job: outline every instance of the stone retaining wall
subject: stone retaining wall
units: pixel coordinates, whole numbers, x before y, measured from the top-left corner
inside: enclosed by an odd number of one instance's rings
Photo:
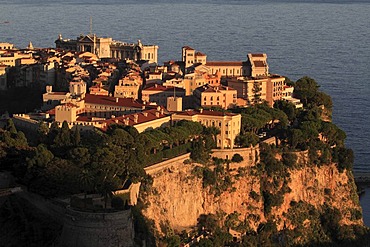
[[[134,246],[134,231],[131,210],[127,210],[108,213],[93,213],[74,210],[70,208],[67,208],[65,218],[62,234],[60,238],[59,247],[98,247],[102,246],[107,247],[129,247]]]

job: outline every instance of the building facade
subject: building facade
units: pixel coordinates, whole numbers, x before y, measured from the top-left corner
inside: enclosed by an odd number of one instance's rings
[[[107,38],[99,37],[94,34],[87,35],[82,35],[78,37],[74,40],[68,39],[63,39],[60,34],[58,38],[55,42],[57,48],[76,51],[81,52],[90,52],[96,55],[100,58],[114,58],[122,60],[146,60],[151,63],[157,63],[158,59],[157,51],[159,47],[155,45],[143,45],[139,39],[137,43],[127,43],[119,41],[114,41],[111,37]]]
[[[172,114],[172,121],[177,122],[175,121],[186,120],[191,121],[198,122],[207,127],[215,127],[219,129],[220,133],[217,137],[217,147],[222,149],[227,148],[234,148],[234,144],[236,136],[240,133],[241,127],[241,115],[226,112],[212,111],[200,109],[201,110],[188,110],[183,112]]]
[[[237,102],[237,91],[234,89],[230,87],[219,85],[221,86],[211,86],[207,84],[205,86],[199,87],[195,90],[193,94],[196,99],[196,107],[220,107],[224,109],[226,109],[231,108],[235,106]]]

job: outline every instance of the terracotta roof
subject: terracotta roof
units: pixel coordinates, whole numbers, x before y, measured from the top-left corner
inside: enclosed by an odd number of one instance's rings
[[[132,98],[117,98],[109,96],[98,95],[86,94],[85,97],[85,103],[95,104],[102,105],[106,105],[121,106],[125,107],[142,108],[144,105],[136,101]]]
[[[203,53],[198,51],[198,52],[195,53],[196,56],[205,56],[207,55]]]
[[[215,111],[209,110],[187,110],[182,112],[176,113],[178,115],[185,115],[190,116],[199,115],[216,116],[235,116],[238,114],[235,114],[228,112]]]
[[[118,124],[126,125],[125,122],[128,118],[128,125],[132,126],[143,123],[152,121],[161,118],[169,116],[169,114],[163,112],[163,115],[161,110],[164,109],[165,108],[160,108],[162,109],[158,111],[157,109],[152,109],[141,112],[131,114],[113,118],[103,121],[107,123],[107,125]],[[137,118],[136,122],[135,120],[136,116]]]
[[[197,88],[196,90],[197,90],[201,92],[216,92],[222,90],[236,90],[234,89],[233,88],[221,85],[217,86],[212,86],[208,84],[202,86]]]
[[[242,66],[243,64],[243,62],[241,61],[211,61],[206,63],[206,66]]]
[[[194,50],[194,49],[188,46],[184,46],[183,48],[187,50]]]
[[[251,56],[254,57],[264,57],[264,54],[260,53],[257,53],[253,54],[252,52]]]
[[[150,84],[150,86],[142,90],[145,91],[143,90],[150,91],[173,91],[175,87],[176,92],[177,91],[185,91],[185,89],[171,86],[165,86],[158,84]]]
[[[55,108],[52,109],[47,111],[46,113],[50,114],[51,115],[55,115]]]
[[[265,67],[266,66],[264,62],[262,61],[253,61],[254,65],[257,67]]]

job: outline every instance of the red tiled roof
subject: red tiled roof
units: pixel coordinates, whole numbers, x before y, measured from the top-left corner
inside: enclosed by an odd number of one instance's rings
[[[187,50],[194,50],[194,49],[188,46],[184,46],[183,48]]]
[[[217,86],[212,86],[208,84],[202,86],[195,89],[201,92],[217,92],[219,90],[234,90],[233,88],[221,85]]]
[[[55,115],[55,108],[52,109],[47,111],[46,113],[50,114],[51,115]]]
[[[206,66],[242,66],[243,64],[243,62],[241,61],[210,61],[206,63]]]
[[[143,123],[153,121],[153,120],[169,116],[169,114],[163,113],[162,115],[161,111],[158,111],[157,109],[151,109],[145,111],[127,115],[109,119],[104,121],[105,122],[106,122],[108,126],[114,124],[120,124],[125,125],[125,120],[128,119],[128,125],[132,126]],[[137,121],[135,123],[135,117],[137,117]],[[156,113],[157,114],[159,115],[157,117]]]
[[[235,116],[238,114],[235,114],[228,112],[215,111],[209,110],[187,110],[182,112],[176,113],[178,115],[185,115],[190,116],[199,115],[216,116]]]
[[[173,91],[175,87],[176,92],[177,91],[185,91],[185,89],[171,86],[165,86],[158,84],[150,84],[150,86],[145,88],[145,89],[142,90],[145,91]]]
[[[262,61],[253,61],[254,65],[257,67],[265,67],[265,63]]]
[[[251,54],[253,58],[254,57],[264,57],[264,54],[260,53],[254,53],[256,54]]]
[[[198,52],[195,53],[196,56],[205,56],[207,55],[203,53],[198,51]]]
[[[98,95],[86,94],[85,97],[85,103],[95,104],[102,105],[106,105],[121,106],[125,107],[142,108],[144,105],[136,101],[132,98],[117,98],[109,96]]]

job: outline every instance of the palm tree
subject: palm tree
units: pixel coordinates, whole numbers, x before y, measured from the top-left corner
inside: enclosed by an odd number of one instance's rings
[[[86,204],[87,192],[91,190],[93,186],[93,182],[94,178],[93,174],[87,169],[83,169],[80,174],[79,176],[79,180],[80,182],[81,188],[84,192],[84,208],[86,208]]]

